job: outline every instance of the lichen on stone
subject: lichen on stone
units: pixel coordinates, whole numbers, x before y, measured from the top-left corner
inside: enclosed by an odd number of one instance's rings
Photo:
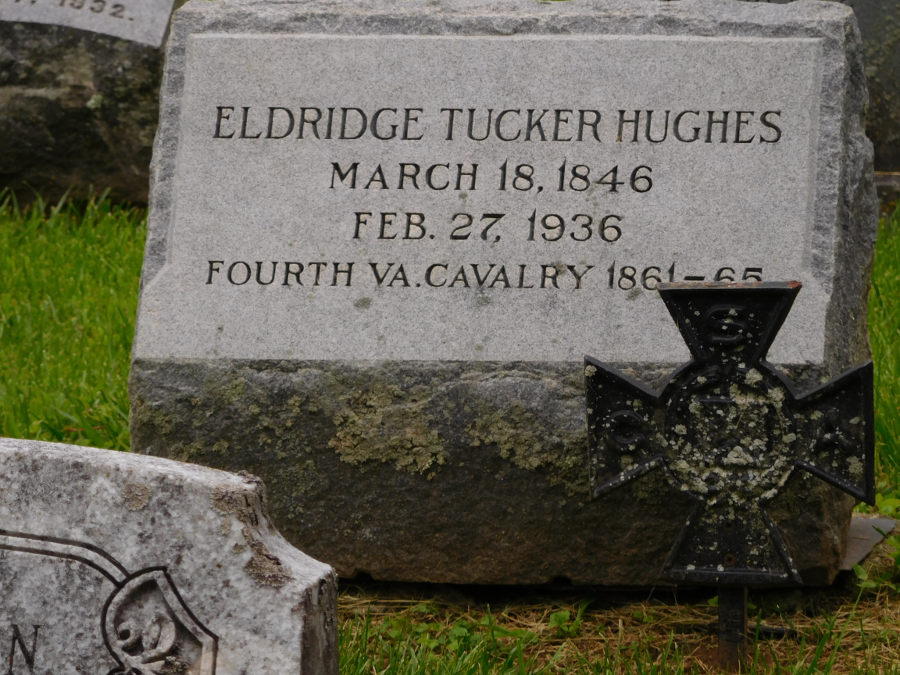
[[[138,483],[127,482],[122,490],[122,496],[125,507],[130,511],[137,511],[146,507],[150,500],[152,495],[152,489],[149,485]]]
[[[234,515],[242,524],[256,526],[259,522],[257,517],[258,495],[251,491],[227,484],[222,484],[215,488],[210,499],[211,509],[222,515]]]
[[[439,433],[431,427],[431,418],[424,410],[424,401],[409,400],[409,395],[396,385],[387,386],[376,383],[365,391],[358,391],[345,398],[345,405],[334,417],[335,433],[327,445],[338,453],[342,461],[354,465],[360,465],[370,461],[393,462],[396,468],[411,473],[422,474],[436,465],[443,465],[446,457]]]
[[[506,410],[499,410],[495,407],[481,409],[466,430],[471,447],[496,446],[501,457],[509,460],[517,468],[532,471],[544,468],[549,469],[550,485],[563,484],[569,496],[589,491],[585,459],[586,455],[586,435],[568,433],[557,428],[549,428],[538,419],[536,415],[526,409],[522,401],[514,399]]]
[[[241,532],[253,552],[251,559],[245,564],[244,569],[254,580],[263,585],[279,587],[293,580],[291,573],[281,562],[278,557],[270,553],[263,542],[253,537],[250,528],[244,527]]]
[[[230,382],[224,393],[224,398],[227,403],[233,403],[240,399],[244,392],[246,384],[246,380],[242,378],[236,378]]]

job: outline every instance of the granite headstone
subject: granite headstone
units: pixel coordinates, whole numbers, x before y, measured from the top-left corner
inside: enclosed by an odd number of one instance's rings
[[[349,575],[412,580],[491,583],[653,583],[690,506],[666,481],[648,477],[623,493],[589,501],[582,359],[588,353],[654,385],[688,354],[655,289],[661,281],[798,279],[805,287],[769,356],[801,382],[830,376],[868,356],[865,309],[876,222],[871,145],[862,130],[866,91],[859,34],[851,10],[837,3],[756,4],[711,0],[552,3],[469,1],[415,2],[221,2],[189,2],[173,19],[153,163],[149,228],[131,379],[133,445],[136,450],[260,474],[270,487],[273,517],[290,541]],[[853,500],[798,477],[773,511],[807,581],[832,578],[841,558]]]
[[[174,0],[0,0],[0,21],[39,23],[70,27],[109,35],[157,47],[161,45],[167,29]]]
[[[60,444],[0,439],[0,632],[9,673],[43,675],[69,673],[119,673],[123,675],[283,675],[337,675],[336,582],[333,570],[291,547],[275,530],[266,514],[264,486],[256,479],[162,459]]]

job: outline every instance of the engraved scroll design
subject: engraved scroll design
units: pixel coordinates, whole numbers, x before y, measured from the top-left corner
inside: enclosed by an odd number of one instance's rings
[[[115,586],[103,607],[100,624],[104,644],[117,665],[107,675],[215,675],[218,638],[198,620],[186,605],[165,567],[146,568],[132,574],[113,557],[98,547],[87,543],[64,539],[0,530],[0,549],[73,560],[97,570]]]

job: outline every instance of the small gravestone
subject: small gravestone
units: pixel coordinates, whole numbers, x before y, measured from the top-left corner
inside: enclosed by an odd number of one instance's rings
[[[10,674],[105,673],[127,675],[281,675],[285,673],[337,675],[336,588],[333,570],[291,547],[272,527],[265,509],[265,494],[260,480],[160,459],[67,445],[0,439],[0,632]]]
[[[661,282],[801,280],[805,288],[771,349],[771,360],[802,383],[827,378],[867,358],[865,303],[876,225],[871,146],[861,130],[867,90],[852,11],[837,3],[756,4],[709,1],[441,2],[418,5],[363,0],[337,3],[191,2],[175,14],[155,152],[149,229],[131,377],[133,446],[136,450],[260,474],[267,482],[277,525],[293,543],[336,566],[340,574],[434,582],[653,584],[694,502],[649,473],[616,495],[590,500],[582,359],[588,353],[656,387],[689,354],[654,290]],[[830,487],[797,475],[771,510],[804,579],[828,581],[838,570],[853,500]]]
[[[70,27],[109,35],[157,47],[161,45],[166,32],[174,0],[0,0],[0,21],[13,22],[28,22]]]

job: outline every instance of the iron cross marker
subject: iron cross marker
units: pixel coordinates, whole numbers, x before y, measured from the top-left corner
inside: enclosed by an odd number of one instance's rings
[[[696,504],[664,563],[663,576],[683,582],[747,585],[802,583],[795,565],[766,509],[795,471],[806,471],[867,503],[874,504],[873,368],[870,361],[807,393],[798,394],[789,379],[764,360],[802,285],[798,282],[763,282],[759,283],[662,283],[658,289],[688,346],[693,360],[675,370],[659,392],[588,356],[585,361],[592,498],[599,497],[653,470],[662,470],[673,485],[692,496]]]

